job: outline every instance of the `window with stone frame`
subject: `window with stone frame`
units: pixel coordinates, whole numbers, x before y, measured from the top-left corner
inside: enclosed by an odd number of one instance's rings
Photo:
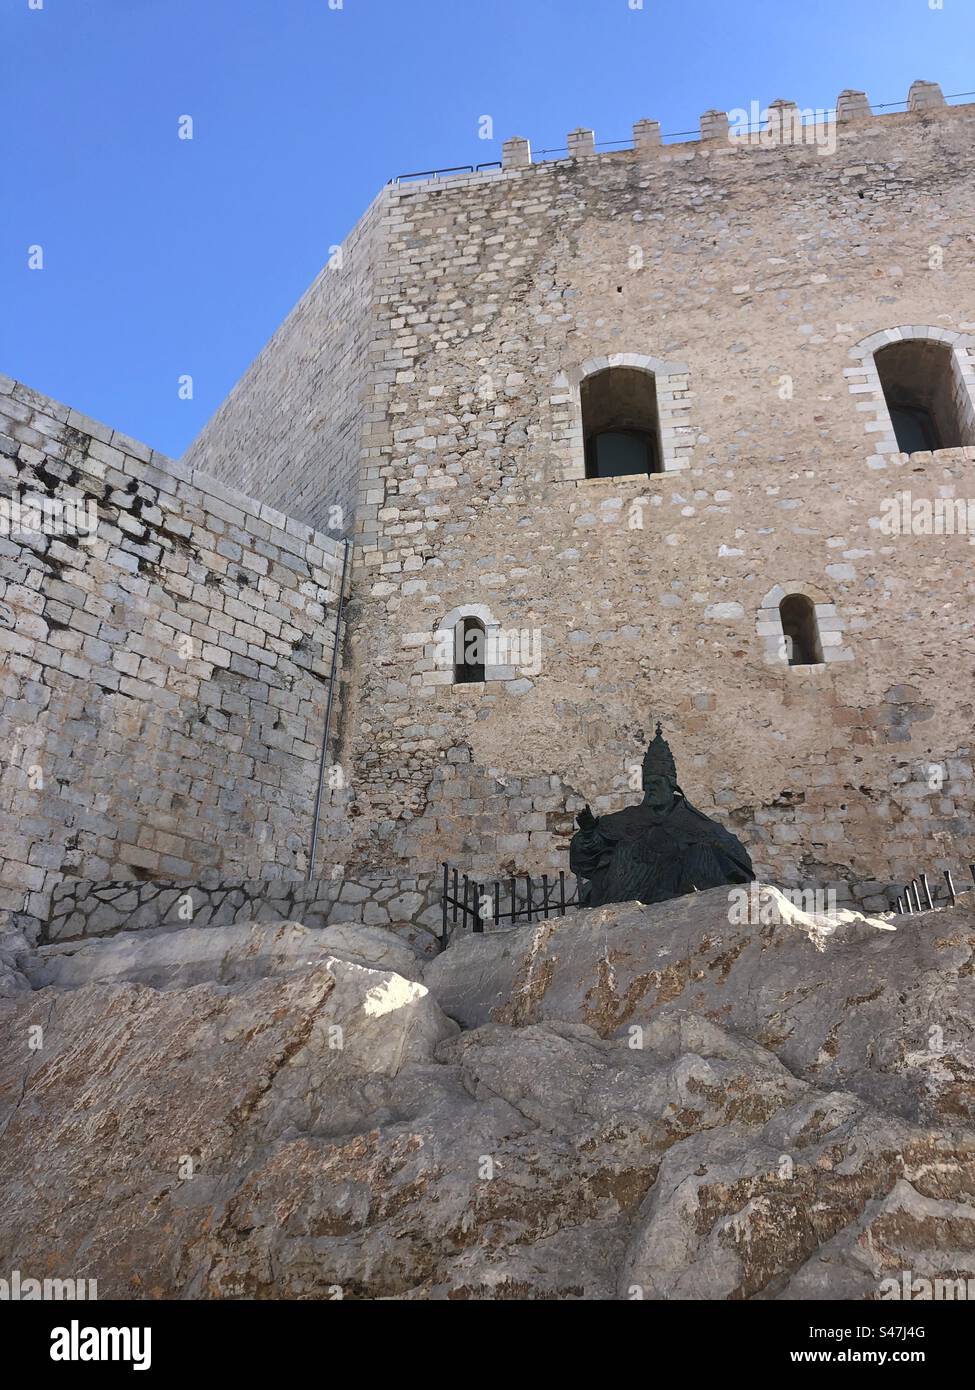
[[[879,349],[874,358],[898,447],[903,454],[957,447],[975,441],[966,437],[966,427],[959,405],[958,390],[951,346],[943,342],[919,338],[894,343]]]
[[[486,631],[484,623],[476,617],[464,617],[459,620],[455,629],[455,655],[454,684],[482,683],[485,681],[486,665]]]
[[[793,593],[784,597],[779,606],[779,612],[785,647],[785,655],[790,666],[802,666],[822,664],[824,660],[815,608],[811,599],[804,595]]]
[[[580,385],[586,476],[593,478],[651,474],[661,471],[660,429],[655,376],[642,368],[618,366],[607,368],[585,378]]]

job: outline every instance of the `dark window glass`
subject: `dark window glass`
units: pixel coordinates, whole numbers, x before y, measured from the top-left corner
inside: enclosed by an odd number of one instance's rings
[[[653,469],[653,441],[650,435],[636,431],[606,431],[594,436],[590,439],[587,451],[587,474],[592,477],[608,477],[641,474],[649,474]]]

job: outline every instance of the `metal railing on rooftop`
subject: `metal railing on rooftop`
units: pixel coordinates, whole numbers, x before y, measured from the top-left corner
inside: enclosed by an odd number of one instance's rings
[[[434,180],[453,175],[479,173],[504,167],[501,161],[490,161],[484,163],[442,168],[397,175],[387,180],[390,185],[411,181]],[[696,139],[700,138],[700,128],[691,130],[661,133],[661,142]],[[633,138],[614,140],[598,140],[594,142],[595,148],[605,150],[633,148]],[[533,161],[548,156],[564,156],[569,153],[568,146],[546,148],[532,151]],[[895,102],[871,104],[871,111],[876,112],[909,107],[908,98]],[[975,96],[975,91],[945,95],[944,102],[960,100],[964,98]],[[761,133],[765,126],[751,124],[743,129],[744,133]],[[821,115],[836,116],[836,108],[823,108]]]
[[[454,166],[446,168],[423,171],[397,175],[389,180],[388,184],[398,184],[405,181],[431,179],[435,180],[444,176],[479,173],[486,170],[503,168],[501,161],[492,161],[474,165]]]

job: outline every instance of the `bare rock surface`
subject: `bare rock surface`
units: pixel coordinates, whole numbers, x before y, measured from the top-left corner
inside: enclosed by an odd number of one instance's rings
[[[13,914],[0,913],[0,999],[29,992],[31,985],[27,972],[37,964],[33,944],[26,933],[13,919]]]
[[[294,922],[149,929],[40,947],[37,966],[31,976],[35,984],[70,988],[97,981],[126,980],[163,988],[185,987],[207,981],[231,984],[291,973],[335,957],[370,967],[392,970],[409,979],[418,978],[421,969],[416,955],[399,937],[384,929],[341,924],[324,928],[307,928]]]
[[[515,1026],[555,1019],[585,1022],[603,1037],[611,1037],[669,1011],[694,1011],[772,1051],[796,1074],[822,1088],[849,1090],[882,1109],[914,1119],[971,1124],[975,1111],[975,914],[970,907],[879,920],[843,910],[832,919],[801,913],[771,889],[756,887],[757,916],[777,918],[742,924],[730,919],[728,890],[720,888],[644,908],[638,904],[612,905],[514,930],[461,938],[424,970],[424,979],[445,1011],[468,1029],[491,1021]]]
[[[915,957],[913,989],[897,956],[882,957],[904,999],[887,1034],[871,1012],[877,1056],[855,1061],[858,1032],[843,1021],[866,1005],[847,1001],[881,970],[872,955],[898,934],[856,921],[815,945],[806,926],[751,932],[736,953],[699,919],[709,894],[674,905],[601,909],[559,926],[573,932],[601,914],[599,931],[531,946],[538,929],[507,934],[510,968],[498,933],[452,947],[422,983],[389,967],[383,943],[350,934],[348,950],[378,951],[387,964],[359,964],[302,940],[293,923],[206,929],[208,948],[186,933],[134,933],[134,955],[48,951],[40,972],[64,968],[63,978],[0,1001],[0,1266],[97,1280],[100,1298],[235,1297],[446,1299],[875,1298],[886,1277],[975,1273],[975,1137],[951,1098],[934,1117],[950,1086],[898,1085],[921,1068],[894,1044],[916,1030],[922,1048],[940,989],[960,1016],[966,920],[960,912],[926,920],[927,946],[902,934],[900,948]],[[817,998],[817,1028],[840,1042],[829,1062],[796,1064],[812,1047],[797,1035],[812,1025],[801,1001]],[[462,1032],[455,1021],[466,960],[469,1000],[484,997],[495,1015]],[[848,948],[844,996],[829,961],[834,947]],[[540,967],[546,988],[525,987],[526,969]],[[938,1055],[957,1087],[955,1051]],[[81,983],[85,961],[104,974]]]

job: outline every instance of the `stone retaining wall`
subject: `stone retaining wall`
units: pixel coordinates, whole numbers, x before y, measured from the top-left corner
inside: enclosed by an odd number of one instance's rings
[[[422,954],[436,954],[441,912],[439,884],[431,878],[375,874],[314,880],[278,879],[269,880],[204,878],[201,882],[154,881],[104,882],[66,880],[54,889],[51,916],[42,931],[42,941],[57,942],[112,934],[118,931],[159,927],[214,926],[241,922],[293,920],[311,928],[346,923],[380,927],[395,932]]]

